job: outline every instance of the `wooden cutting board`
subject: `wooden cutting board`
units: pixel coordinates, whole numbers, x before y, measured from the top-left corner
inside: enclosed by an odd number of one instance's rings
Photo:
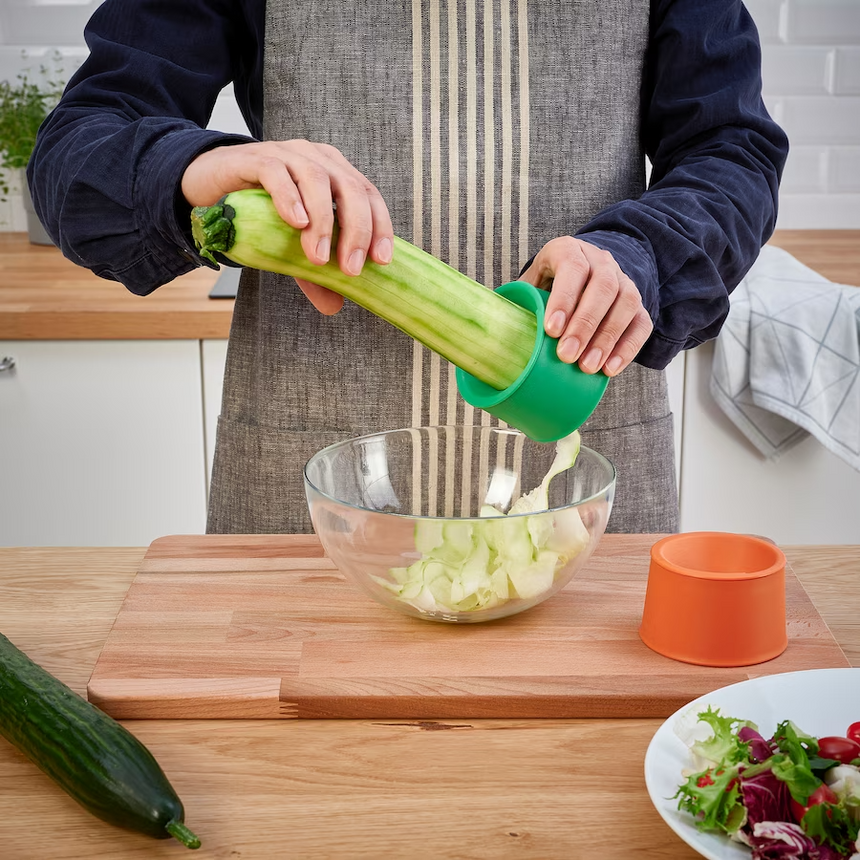
[[[637,636],[647,581],[649,550],[657,535],[605,535],[588,565],[569,586],[544,603],[512,618],[472,625],[450,625],[410,618],[378,605],[340,574],[313,536],[208,536],[165,537],[152,543],[126,597],[89,681],[88,698],[116,718],[317,718],[421,719],[622,717],[665,717],[699,695],[751,677],[803,669],[848,666],[848,661],[791,569],[785,571],[789,646],[779,658],[750,668],[718,669],[689,665],[665,658],[647,648]],[[726,635],[731,635],[732,624],[750,621],[740,613],[726,620]]]

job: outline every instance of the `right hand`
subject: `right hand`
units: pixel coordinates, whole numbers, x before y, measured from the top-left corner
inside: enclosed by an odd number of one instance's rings
[[[393,229],[387,207],[376,187],[353,166],[340,151],[331,145],[300,140],[290,140],[220,146],[206,151],[194,159],[185,170],[181,182],[182,193],[190,206],[210,206],[230,192],[250,188],[263,188],[269,193],[278,212],[285,222],[302,231],[301,241],[304,252],[312,263],[322,265],[330,259],[335,202],[340,231],[336,251],[339,268],[347,275],[359,275],[368,256],[376,263],[387,264],[391,260],[393,248]],[[343,306],[343,296],[308,281],[296,279],[301,289],[318,310],[326,314],[336,313]]]

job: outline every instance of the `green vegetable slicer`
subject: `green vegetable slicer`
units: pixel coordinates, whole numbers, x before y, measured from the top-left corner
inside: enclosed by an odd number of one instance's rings
[[[514,281],[501,286],[494,292],[534,313],[537,322],[535,342],[530,358],[517,379],[503,390],[496,389],[458,367],[456,374],[458,389],[462,397],[473,406],[480,408],[520,430],[535,441],[544,442],[555,441],[577,430],[590,416],[600,401],[608,385],[609,377],[602,373],[587,374],[576,365],[563,362],[557,355],[557,339],[545,334],[544,317],[549,292],[522,281]]]

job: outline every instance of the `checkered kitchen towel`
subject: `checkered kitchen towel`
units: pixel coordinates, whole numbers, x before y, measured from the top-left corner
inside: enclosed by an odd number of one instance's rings
[[[829,450],[860,471],[860,288],[832,283],[782,250],[768,245],[732,295],[728,318],[717,340],[709,389],[719,405],[766,458],[772,461],[810,434]]]

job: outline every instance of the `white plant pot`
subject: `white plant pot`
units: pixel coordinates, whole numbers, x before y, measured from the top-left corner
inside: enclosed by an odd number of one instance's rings
[[[26,213],[29,239],[32,244],[45,245],[53,245],[54,243],[41,223],[35,211],[26,177],[22,170],[21,183],[21,187],[24,206]]]

